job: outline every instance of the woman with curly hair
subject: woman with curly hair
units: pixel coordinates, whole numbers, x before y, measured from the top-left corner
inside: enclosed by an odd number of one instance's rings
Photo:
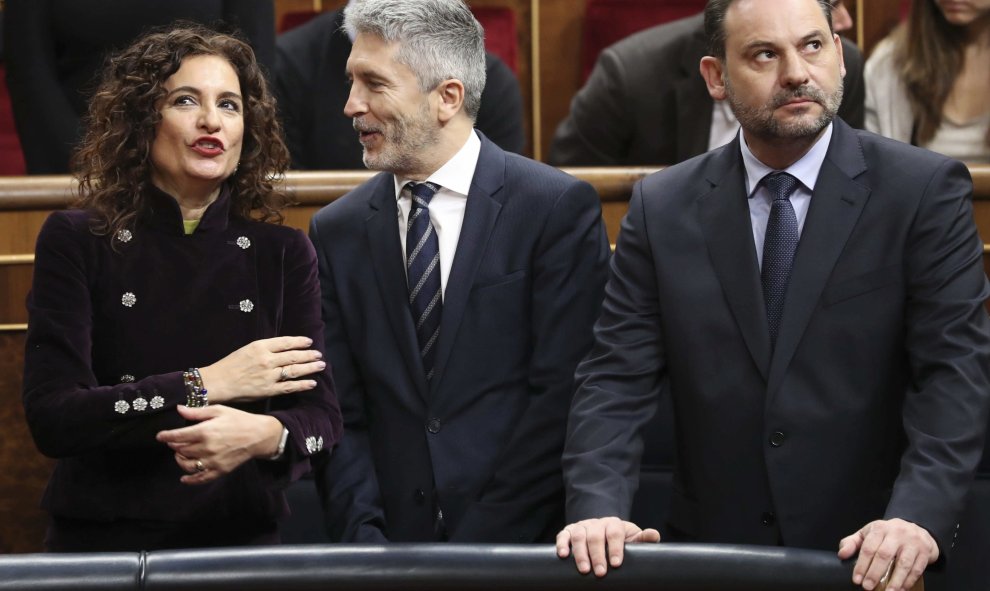
[[[51,214],[39,234],[29,312],[23,402],[34,440],[43,453],[58,460],[42,502],[52,516],[45,546],[52,551],[107,551],[277,543],[277,521],[288,512],[281,488],[307,470],[310,456],[332,445],[341,433],[340,413],[321,351],[323,344],[319,287],[313,248],[303,233],[275,224],[286,199],[276,186],[289,161],[273,102],[250,46],[238,39],[193,24],[147,34],[111,60],[91,104],[84,140],[73,161],[81,195],[77,208]]]
[[[878,45],[866,64],[866,127],[871,131],[930,149],[967,162],[990,163],[990,105],[985,98],[990,92],[990,0],[914,0],[906,21]]]

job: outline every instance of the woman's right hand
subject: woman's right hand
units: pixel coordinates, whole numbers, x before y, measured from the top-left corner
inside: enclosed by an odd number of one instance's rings
[[[255,400],[285,394],[310,390],[316,387],[316,381],[311,379],[295,379],[323,371],[326,365],[319,350],[310,349],[313,343],[309,337],[282,336],[254,341],[235,351],[210,366],[199,368],[210,403],[219,403]]]

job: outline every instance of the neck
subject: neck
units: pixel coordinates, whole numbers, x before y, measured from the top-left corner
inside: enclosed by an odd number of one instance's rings
[[[220,185],[205,188],[187,187],[179,188],[164,186],[155,182],[155,186],[175,199],[179,207],[183,220],[199,220],[207,208],[218,198],[220,191]]]
[[[990,12],[973,21],[970,25],[966,27],[966,45],[970,47],[977,48],[984,50],[990,49]]]
[[[767,166],[776,170],[783,170],[795,163],[806,154],[822,136],[824,129],[814,136],[795,138],[766,137],[744,129],[743,138],[753,155]]]
[[[464,145],[468,141],[469,134],[473,132],[473,122],[465,116],[453,119],[441,128],[438,139],[435,145],[431,147],[431,158],[417,171],[410,171],[402,175],[416,181],[424,181],[448,162]]]

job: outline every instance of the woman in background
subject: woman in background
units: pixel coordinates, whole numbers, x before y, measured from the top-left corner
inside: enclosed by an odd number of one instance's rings
[[[924,147],[967,162],[990,163],[990,103],[985,98],[990,95],[990,0],[914,0],[906,21],[877,46],[866,65],[866,128],[892,138]]]
[[[51,551],[109,551],[277,543],[277,521],[288,512],[281,488],[308,470],[309,457],[339,439],[342,422],[322,352],[323,340],[315,252],[303,232],[274,224],[286,199],[274,186],[289,162],[271,95],[250,47],[239,39],[192,24],[144,36],[112,60],[91,103],[83,144],[73,160],[80,191],[79,208],[51,214],[39,234],[29,312],[23,399],[28,422],[39,450],[58,460],[42,502],[52,517],[45,545]]]

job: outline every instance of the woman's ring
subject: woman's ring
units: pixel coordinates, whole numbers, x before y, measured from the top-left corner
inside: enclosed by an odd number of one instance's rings
[[[286,367],[283,366],[281,369],[278,381],[286,381],[288,378]]]
[[[206,471],[206,467],[202,461],[197,459],[195,463],[195,467],[197,472],[202,472]]]

